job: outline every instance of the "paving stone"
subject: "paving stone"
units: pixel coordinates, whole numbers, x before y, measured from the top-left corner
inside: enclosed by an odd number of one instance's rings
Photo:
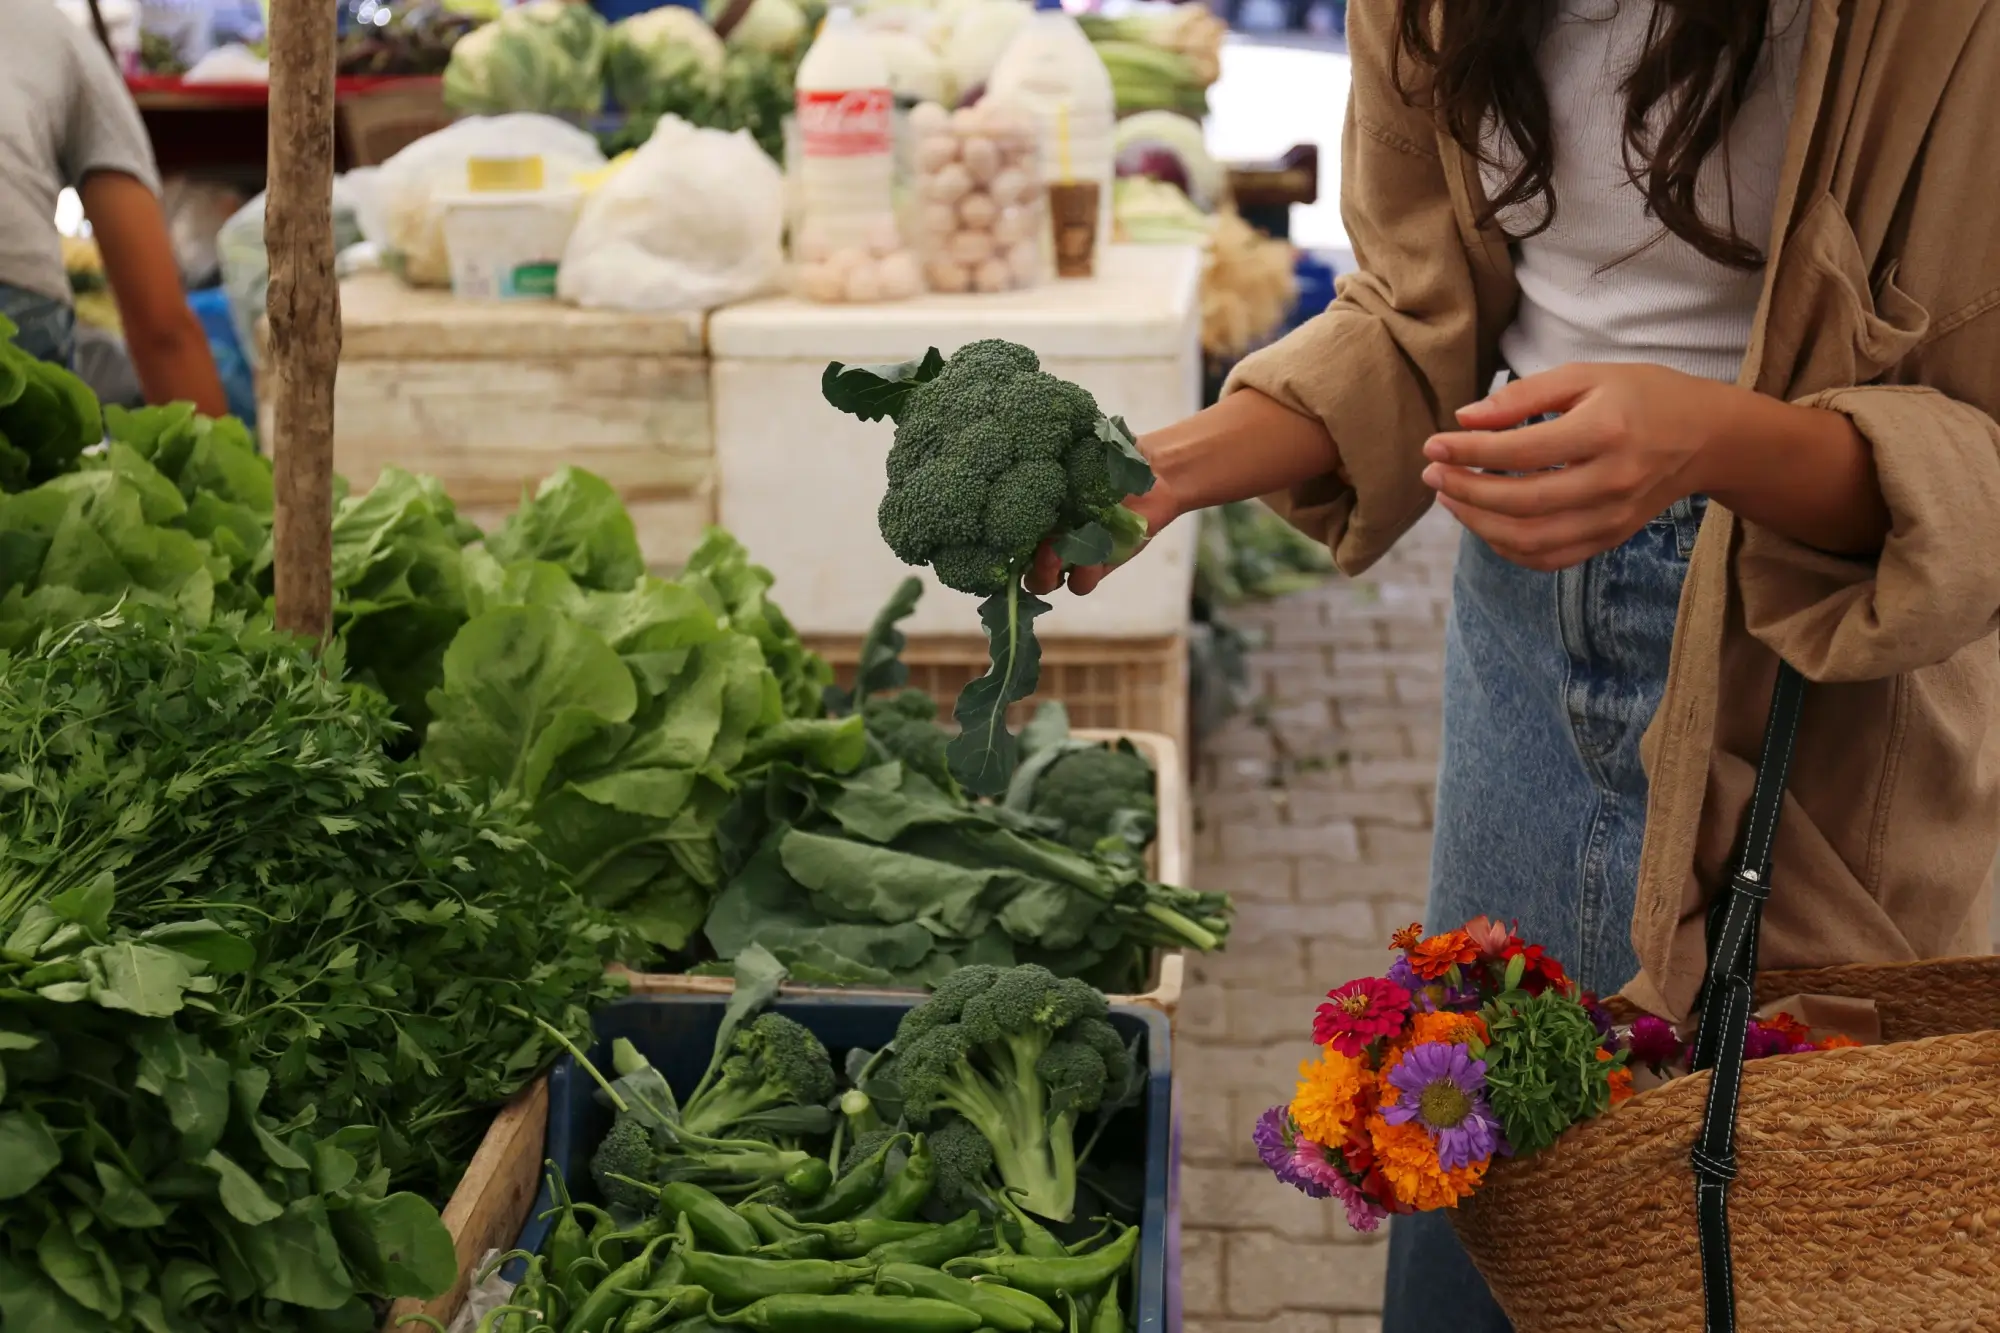
[[[1423,915],[1434,804],[1443,643],[1458,529],[1442,510],[1422,520],[1363,581],[1339,581],[1235,616],[1258,643],[1247,664],[1264,700],[1258,716],[1240,716],[1202,746],[1196,764],[1197,839],[1194,884],[1235,894],[1239,913],[1227,952],[1189,960],[1189,987],[1177,1025],[1177,1067],[1182,1129],[1183,1299],[1190,1333],[1378,1333],[1385,1246],[1347,1228],[1336,1207],[1279,1186],[1256,1158],[1250,1131],[1263,1110],[1292,1096],[1299,1062],[1312,1057],[1310,1015],[1327,988],[1386,968],[1388,934]]]
[[[1266,1317],[1288,1310],[1365,1313],[1380,1310],[1384,1284],[1386,1247],[1378,1242],[1345,1244],[1294,1240],[1266,1231],[1229,1231],[1224,1262],[1226,1308],[1234,1317]]]

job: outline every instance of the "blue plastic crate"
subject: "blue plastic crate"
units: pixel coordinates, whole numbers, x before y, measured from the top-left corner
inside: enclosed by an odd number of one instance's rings
[[[1166,1333],[1169,1241],[1168,1210],[1172,1173],[1171,1038],[1166,1016],[1146,1006],[1115,1006],[1110,1021],[1128,1041],[1140,1037],[1139,1053],[1148,1070],[1143,1100],[1108,1126],[1095,1154],[1108,1163],[1120,1162],[1143,1172],[1142,1234],[1135,1285],[1137,1326],[1140,1333]],[[595,1015],[596,1044],[588,1054],[599,1069],[609,1069],[611,1041],[626,1037],[663,1073],[678,1093],[688,1091],[707,1067],[726,1002],[721,996],[660,995],[624,999]],[[611,1115],[595,1098],[596,1084],[567,1056],[550,1073],[546,1157],[555,1162],[580,1199],[594,1195],[588,1172],[588,1157],[609,1126]],[[850,1048],[878,1049],[888,1042],[915,999],[835,995],[781,996],[772,1008],[809,1028],[828,1048],[838,1069]],[[515,1248],[538,1252],[551,1224],[542,1218],[554,1205],[546,1178]],[[519,1262],[507,1276],[519,1279]]]

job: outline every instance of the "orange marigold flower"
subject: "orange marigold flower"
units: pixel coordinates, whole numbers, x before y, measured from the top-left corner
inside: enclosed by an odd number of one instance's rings
[[[1428,1132],[1415,1120],[1399,1125],[1391,1125],[1378,1113],[1369,1115],[1367,1126],[1377,1165],[1399,1204],[1418,1211],[1452,1207],[1477,1189],[1488,1167],[1487,1160],[1446,1172],[1439,1165],[1436,1145]]]
[[[1609,1075],[1609,1087],[1610,1101],[1613,1106],[1619,1105],[1628,1100],[1634,1095],[1633,1076],[1629,1069],[1619,1068]]]
[[[1479,948],[1463,930],[1457,930],[1422,940],[1411,949],[1409,954],[1412,970],[1423,980],[1436,980],[1446,975],[1453,966],[1468,965],[1479,958]]]
[[[1789,1047],[1808,1043],[1812,1040],[1808,1027],[1788,1013],[1780,1012],[1768,1020],[1764,1020],[1764,1025],[1780,1034]]]
[[[1414,1014],[1405,1048],[1427,1042],[1450,1042],[1463,1044],[1475,1037],[1482,1041],[1489,1040],[1488,1028],[1476,1013],[1442,1011]]]
[[[1422,927],[1420,923],[1414,923],[1395,932],[1390,941],[1391,948],[1399,950],[1407,950],[1415,947],[1422,940]]]
[[[1859,1041],[1843,1034],[1835,1034],[1817,1042],[1817,1048],[1821,1050],[1827,1050],[1849,1048],[1857,1048],[1863,1045]]]
[[[1361,1059],[1343,1055],[1330,1046],[1322,1048],[1319,1059],[1302,1062],[1295,1098],[1290,1107],[1293,1118],[1303,1136],[1323,1144],[1340,1144],[1347,1139],[1371,1102],[1373,1078]]]

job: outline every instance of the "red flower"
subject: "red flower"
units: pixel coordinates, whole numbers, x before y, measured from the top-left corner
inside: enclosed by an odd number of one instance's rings
[[[1411,967],[1421,979],[1434,981],[1442,978],[1455,966],[1467,965],[1479,959],[1479,950],[1464,930],[1457,930],[1420,941],[1409,953]]]
[[[1763,1021],[1763,1025],[1775,1031],[1788,1043],[1795,1046],[1810,1044],[1812,1035],[1807,1027],[1788,1013],[1780,1012],[1771,1018]]]
[[[1422,928],[1420,923],[1413,923],[1393,933],[1389,947],[1398,950],[1408,950],[1415,947],[1422,937]]]
[[[1328,1002],[1318,1006],[1314,1023],[1314,1042],[1323,1045],[1329,1044],[1342,1055],[1358,1058],[1373,1041],[1399,1033],[1407,1020],[1411,995],[1405,988],[1385,978],[1371,977],[1352,981],[1328,994]]]
[[[1510,964],[1517,955],[1526,959],[1521,989],[1532,995],[1537,995],[1552,987],[1561,988],[1568,985],[1568,978],[1560,962],[1547,954],[1540,945],[1524,945],[1516,941],[1509,944],[1503,955],[1503,961]]]

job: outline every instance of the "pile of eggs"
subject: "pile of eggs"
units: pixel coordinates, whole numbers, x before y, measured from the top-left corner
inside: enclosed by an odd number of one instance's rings
[[[869,303],[907,299],[918,294],[924,285],[916,256],[903,244],[894,216],[885,214],[870,227],[864,243],[837,247],[829,244],[810,222],[801,231],[796,249],[798,294],[805,298],[820,303]]]
[[[910,112],[918,231],[925,260],[924,276],[932,290],[942,292],[999,292],[1031,285],[1044,276],[1042,238],[1047,196],[1038,158],[1034,120],[1010,108],[980,104],[948,112],[936,103],[924,103]]]

